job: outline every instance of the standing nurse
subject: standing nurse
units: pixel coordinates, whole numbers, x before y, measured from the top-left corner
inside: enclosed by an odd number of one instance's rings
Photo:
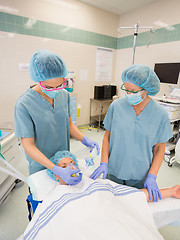
[[[98,144],[92,141],[82,134],[72,122],[70,108],[70,98],[69,94],[65,89],[65,77],[67,76],[68,72],[65,64],[61,57],[47,50],[39,50],[32,55],[29,68],[31,77],[37,84],[33,87],[28,89],[18,100],[15,107],[15,135],[20,138],[23,146],[25,150],[27,159],[29,163],[29,174],[32,174],[43,169],[47,168],[53,171],[53,173],[61,177],[67,184],[74,185],[80,182],[82,177],[81,174],[77,177],[72,177],[71,175],[78,172],[78,170],[63,168],[57,166],[49,160],[57,151],[64,150],[70,150],[70,135],[80,141],[86,146],[92,148],[96,147],[99,154],[99,148]]]
[[[123,83],[121,88],[125,93],[125,98],[115,100],[110,106],[104,121],[105,133],[103,141],[102,150],[101,163],[91,176],[92,179],[96,179],[103,172],[103,178],[109,177],[107,178],[118,183],[140,188],[147,188],[150,200],[157,201],[162,198],[156,182],[156,178],[160,167],[162,163],[165,151],[165,143],[173,136],[167,112],[157,103],[149,97],[156,95],[160,89],[160,82],[154,71],[147,66],[138,64],[127,67],[122,74],[122,79]]]

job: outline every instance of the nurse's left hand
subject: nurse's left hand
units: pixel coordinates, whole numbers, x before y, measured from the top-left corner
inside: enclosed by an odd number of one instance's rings
[[[82,143],[86,146],[93,149],[95,146],[97,150],[97,155],[99,155],[100,151],[100,149],[98,143],[95,142],[89,139],[88,137],[84,136],[82,140]]]
[[[147,188],[149,195],[149,199],[151,202],[153,198],[153,202],[158,202],[158,197],[161,201],[161,194],[157,184],[156,181],[157,176],[152,174],[148,174],[144,184],[144,188]]]

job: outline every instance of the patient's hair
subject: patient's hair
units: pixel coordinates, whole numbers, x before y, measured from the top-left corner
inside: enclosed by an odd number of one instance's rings
[[[78,166],[78,163],[76,158],[75,155],[70,152],[66,150],[62,150],[64,151],[58,151],[54,156],[50,158],[50,162],[51,160],[55,165],[59,165],[57,164],[64,158],[70,158],[74,161],[77,166]],[[49,169],[47,169],[47,173],[49,177],[53,180],[58,182],[58,180],[56,180],[53,172]]]

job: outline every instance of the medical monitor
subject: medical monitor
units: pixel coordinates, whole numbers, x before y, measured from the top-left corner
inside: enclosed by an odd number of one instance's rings
[[[179,85],[180,81],[179,80],[180,66],[180,62],[176,63],[156,63],[154,69],[155,72],[159,78],[161,83],[164,83],[172,85]]]

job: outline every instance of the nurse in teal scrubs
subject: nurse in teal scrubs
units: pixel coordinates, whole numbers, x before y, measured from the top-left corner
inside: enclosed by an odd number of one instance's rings
[[[53,171],[53,173],[61,177],[67,184],[74,185],[80,182],[82,177],[80,173],[77,177],[72,177],[72,174],[76,173],[80,170],[75,170],[63,168],[57,166],[49,160],[57,151],[64,150],[70,150],[70,135],[80,141],[86,146],[92,149],[96,147],[99,154],[99,147],[97,143],[84,136],[72,122],[71,118],[70,103],[70,98],[69,94],[65,89],[65,78],[68,73],[65,63],[61,57],[47,50],[39,50],[34,53],[31,59],[29,69],[32,80],[36,82],[36,85],[26,91],[18,100],[15,107],[14,117],[15,123],[15,135],[20,138],[23,146],[25,150],[27,159],[29,163],[29,173],[32,174],[43,169],[47,168]]]
[[[168,115],[166,111],[156,102],[150,97],[156,95],[160,89],[160,82],[154,71],[145,65],[136,64],[128,67],[122,74],[122,81],[123,83],[121,87],[125,94],[125,98],[115,100],[110,106],[104,121],[105,132],[103,140],[101,162],[99,167],[95,170],[91,176],[93,180],[103,173],[103,178],[109,177],[107,178],[118,183],[140,188],[147,188],[149,193],[150,200],[157,201],[162,198],[156,182],[156,178],[160,167],[162,163],[165,151],[165,143],[173,136]]]

